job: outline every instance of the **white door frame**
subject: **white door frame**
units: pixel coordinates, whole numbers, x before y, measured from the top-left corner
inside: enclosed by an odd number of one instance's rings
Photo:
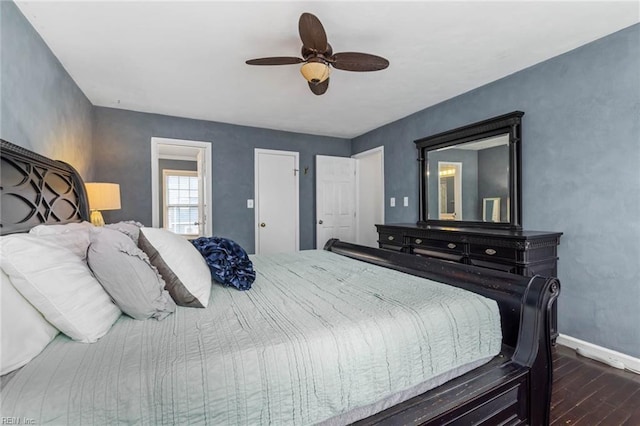
[[[385,190],[384,185],[385,181],[384,176],[384,146],[379,146],[353,155],[350,157],[357,160],[380,152],[381,156],[380,172],[382,183],[382,198],[380,207],[381,221],[384,225],[385,211]],[[360,229],[360,222],[359,218],[361,213],[360,210],[360,188],[359,179],[356,179],[356,242],[359,243]],[[358,176],[360,172],[358,160],[356,161],[356,172]]]
[[[212,147],[210,142],[155,137],[151,137],[151,158],[152,224],[153,227],[159,227],[160,221],[159,200],[159,168],[158,161],[161,159],[168,159],[196,161],[196,158],[191,156],[168,156],[159,154],[159,147],[162,145],[169,145],[193,148],[197,148],[204,152],[205,180],[205,221],[204,235],[213,235],[213,222],[212,207],[213,203],[212,192]]]
[[[258,158],[259,154],[265,154],[286,155],[293,156],[295,162],[294,169],[296,170],[295,189],[295,204],[297,207],[295,213],[295,250],[300,251],[299,209],[300,211],[299,192],[299,152],[292,151],[276,150],[258,148],[254,148],[254,201],[255,199],[254,211],[255,254],[259,254],[260,240],[259,224],[260,218],[259,213],[260,205],[258,197],[260,186],[258,170]]]

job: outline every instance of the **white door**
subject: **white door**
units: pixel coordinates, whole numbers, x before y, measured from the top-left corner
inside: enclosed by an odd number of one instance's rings
[[[378,235],[375,224],[384,224],[384,156],[383,146],[354,155],[356,162],[356,243],[361,245],[378,248]]]
[[[256,254],[265,254],[287,252],[293,252],[299,250],[299,202],[298,166],[299,156],[297,152],[255,149],[255,182]]]
[[[329,239],[336,238],[348,242],[355,242],[355,202],[356,198],[355,185],[355,160],[351,158],[324,156],[317,155],[316,160],[316,247],[321,249]]]

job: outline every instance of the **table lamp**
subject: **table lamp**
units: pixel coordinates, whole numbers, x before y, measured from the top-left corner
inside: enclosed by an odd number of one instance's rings
[[[116,210],[121,208],[120,193],[120,184],[99,182],[95,182],[93,183],[85,183],[88,197],[89,207],[91,211],[90,220],[94,226],[104,226],[105,223],[100,210]]]

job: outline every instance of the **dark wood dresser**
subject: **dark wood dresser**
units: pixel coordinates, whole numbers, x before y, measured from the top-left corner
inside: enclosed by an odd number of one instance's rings
[[[414,224],[387,224],[376,225],[379,236],[378,242],[380,248],[398,251],[415,255],[435,258],[497,270],[529,277],[536,275],[551,277],[557,277],[557,250],[562,232],[523,231],[499,229],[446,227],[434,226],[421,226]],[[554,343],[558,334],[556,308],[554,307],[551,322],[551,336]]]

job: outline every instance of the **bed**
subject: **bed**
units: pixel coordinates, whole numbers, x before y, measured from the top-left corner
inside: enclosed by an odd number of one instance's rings
[[[258,276],[255,287],[246,292],[214,285],[207,309],[180,308],[163,321],[138,321],[122,315],[104,337],[92,344],[77,343],[60,333],[39,355],[8,378],[3,378],[2,415],[58,424],[101,424],[114,423],[161,424],[521,424],[547,425],[551,390],[550,307],[560,291],[557,278],[528,278],[329,240],[323,249],[290,254],[252,257]],[[38,225],[73,223],[88,219],[88,209],[82,180],[70,165],[48,159],[2,140],[2,235],[25,232]]]

